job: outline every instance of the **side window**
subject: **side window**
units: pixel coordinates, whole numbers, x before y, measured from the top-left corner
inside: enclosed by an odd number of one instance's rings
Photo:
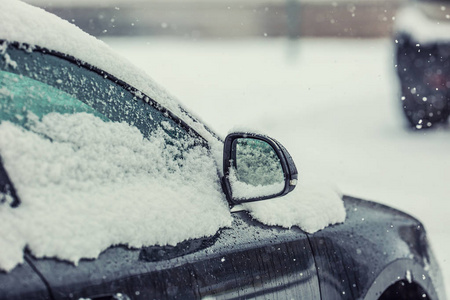
[[[0,52],[0,153],[4,169],[21,203],[13,202],[11,188],[0,190],[0,244],[7,248],[0,252],[0,270],[10,270],[21,262],[23,249],[28,249],[37,257],[55,257],[76,263],[83,258],[93,258],[112,245],[124,244],[133,247],[174,244],[190,239],[213,235],[222,227],[230,225],[231,219],[228,207],[220,186],[215,163],[205,143],[164,112],[152,106],[120,84],[74,62],[41,52],[28,52],[9,47],[7,53],[17,67],[13,68],[3,63]],[[9,185],[8,181],[0,180],[0,184]]]
[[[188,135],[193,139],[202,140],[199,136],[189,135],[190,130],[169,116],[169,112],[162,111],[157,108],[147,103],[151,100],[140,93],[132,91],[123,84],[116,82],[100,71],[96,72],[92,66],[85,66],[81,63],[42,52],[28,52],[9,45],[3,45],[6,49],[8,56],[8,61],[2,62],[2,53],[0,53],[0,68],[9,74],[19,75],[12,81],[17,81],[17,89],[15,93],[27,93],[35,97],[37,92],[46,93],[51,91],[55,95],[62,92],[66,93],[60,100],[72,98],[73,112],[80,112],[80,107],[91,107],[88,112],[116,122],[125,122],[138,128],[146,138],[156,128],[161,127],[163,122],[168,123],[173,130],[167,132],[176,137]],[[67,102],[62,100],[59,106],[56,99],[52,99],[52,111],[63,112],[63,107],[68,108]],[[26,86],[32,78],[34,84],[40,86],[29,89],[20,89]],[[34,103],[29,98],[27,104]],[[0,92],[5,89],[0,86]],[[38,105],[43,106],[43,102]],[[14,62],[13,64],[6,62]]]
[[[86,104],[58,89],[27,77],[0,70],[0,93],[2,101],[0,101],[0,121],[7,121],[25,128],[29,129],[34,120],[38,120],[50,113],[72,114],[82,112],[94,114],[104,120],[108,120],[92,108]],[[17,207],[20,203],[14,187],[3,165],[2,157],[0,152],[0,204],[8,204],[12,207]]]
[[[0,102],[0,120],[5,121],[9,121],[18,125],[25,126],[27,123],[28,115],[31,114],[41,119],[43,116],[52,112],[57,113],[67,113],[71,114],[79,112],[84,112],[93,114],[105,120],[106,118],[91,107],[70,95],[54,87],[30,78],[12,73],[7,72],[0,70],[0,91],[3,101]]]

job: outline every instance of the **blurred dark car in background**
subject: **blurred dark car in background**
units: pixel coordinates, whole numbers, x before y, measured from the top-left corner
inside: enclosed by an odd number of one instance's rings
[[[444,0],[436,1],[428,0],[409,1],[407,6],[398,13],[396,21],[395,35],[396,67],[401,89],[401,97],[404,113],[409,123],[416,129],[429,128],[438,123],[446,123],[449,115],[450,93],[450,0]]]

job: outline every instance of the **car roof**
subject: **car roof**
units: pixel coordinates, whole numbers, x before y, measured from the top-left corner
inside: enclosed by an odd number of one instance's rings
[[[444,43],[448,43],[450,40],[450,19],[443,21],[438,20],[427,17],[425,13],[416,6],[410,5],[401,9],[397,12],[395,26],[394,28],[396,33],[405,33],[412,37],[414,41],[423,45],[427,44]]]
[[[127,60],[119,55],[105,43],[86,33],[73,24],[41,9],[16,0],[2,0],[2,8],[0,12],[0,41],[3,40],[7,42],[0,45],[0,53],[5,54],[9,43],[25,44],[31,47],[39,47],[71,56],[99,69],[126,83],[152,99],[166,109],[170,111],[210,142],[217,141],[215,135],[200,122],[183,108],[178,100],[157,83],[147,74],[142,70],[136,67]]]

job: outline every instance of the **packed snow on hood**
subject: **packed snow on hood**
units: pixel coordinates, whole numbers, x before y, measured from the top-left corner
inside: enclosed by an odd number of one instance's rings
[[[231,217],[218,180],[216,165],[204,147],[193,145],[191,139],[173,141],[173,147],[166,142],[171,138],[161,129],[154,132],[148,140],[143,138],[139,130],[124,123],[103,122],[100,118],[84,113],[69,115],[51,113],[29,124],[29,131],[5,121],[0,124],[0,151],[5,167],[16,189],[21,202],[16,209],[5,203],[0,204],[0,250],[0,269],[10,270],[23,260],[23,251],[26,246],[37,257],[56,257],[77,263],[80,258],[95,258],[102,251],[111,245],[126,244],[133,248],[145,245],[173,245],[186,239],[215,234],[219,228],[230,225]]]

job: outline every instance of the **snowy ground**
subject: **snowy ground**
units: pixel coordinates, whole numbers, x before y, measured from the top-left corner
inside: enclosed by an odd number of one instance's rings
[[[164,86],[213,129],[223,136],[237,124],[254,128],[276,138],[285,145],[294,158],[301,174],[312,174],[335,183],[344,193],[384,203],[407,212],[420,219],[428,230],[430,241],[443,270],[446,286],[450,287],[450,226],[450,186],[448,182],[450,166],[450,128],[440,128],[434,131],[406,131],[396,95],[397,91],[391,43],[387,40],[301,40],[294,45],[283,39],[273,39],[222,41],[200,41],[139,38],[135,39],[106,39],[107,42],[133,62],[147,71],[153,78]]]

